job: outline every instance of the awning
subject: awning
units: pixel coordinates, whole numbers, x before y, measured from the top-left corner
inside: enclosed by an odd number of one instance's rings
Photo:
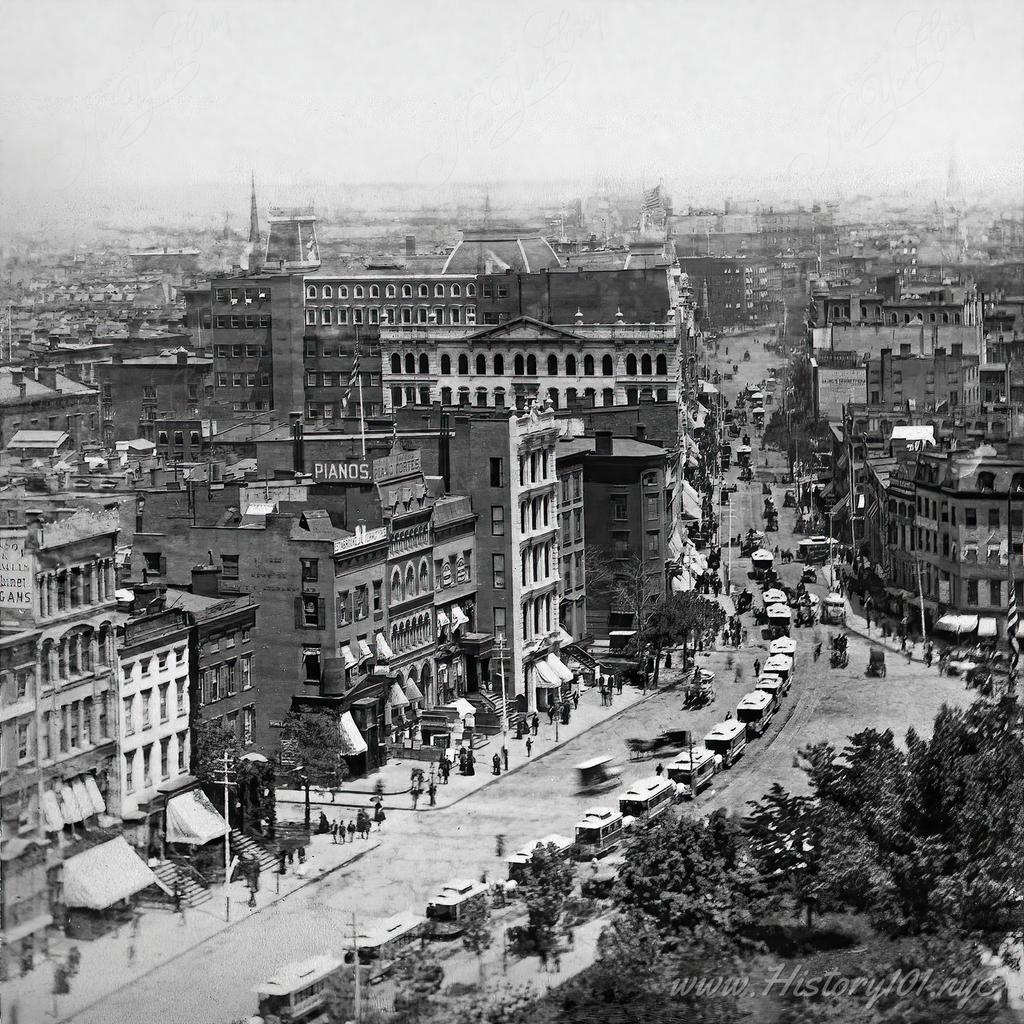
[[[72,790],[79,808],[83,815],[83,819],[91,816],[97,812],[93,805],[92,799],[87,789],[83,778],[79,777],[72,782]]]
[[[364,639],[360,639],[358,642],[358,650],[359,660],[362,661],[373,657],[373,652],[369,645],[368,641]]]
[[[228,832],[228,824],[217,811],[201,789],[197,788],[175,796],[166,803],[166,838],[168,842],[200,846],[221,838]]]
[[[449,703],[446,707],[456,710],[460,718],[470,718],[475,716],[476,710],[472,703],[464,698],[458,698]]]
[[[102,910],[141,891],[151,885],[159,884],[157,878],[142,859],[128,844],[122,835],[110,841],[96,846],[63,861],[63,901],[66,906]]]
[[[549,653],[544,662],[554,673],[561,683],[573,682],[574,675],[554,653]]]
[[[992,617],[980,617],[979,619],[977,632],[979,637],[994,637],[998,635],[997,620]]]
[[[356,756],[367,752],[368,747],[350,712],[346,711],[339,718],[339,731],[341,739],[342,756]]]
[[[469,619],[462,610],[458,604],[451,605],[451,623],[453,628],[457,628],[469,622]]]
[[[383,634],[375,634],[375,644],[377,653],[380,658],[385,661],[389,661],[393,659],[394,655],[388,643]]]
[[[402,688],[406,697],[410,702],[423,701],[423,694],[415,683],[411,679],[407,679],[402,684]]]
[[[935,629],[950,632],[958,635],[973,632],[979,628],[978,616],[967,614],[963,615],[949,614],[941,617],[935,624]]]
[[[64,825],[64,821],[57,798],[57,794],[53,791],[45,791],[42,797],[42,806],[46,832],[56,832],[61,831]]]
[[[345,664],[346,668],[350,669],[355,668],[358,664],[358,659],[353,653],[349,645],[343,645],[341,648],[341,654]]]
[[[701,503],[690,496],[684,491],[681,496],[682,504],[682,513],[684,518],[688,518],[700,521],[703,515]]]
[[[573,637],[569,635],[567,631],[560,625],[558,628],[558,639],[560,643],[567,645],[573,643]]]
[[[438,627],[443,628],[450,626],[449,619],[446,613],[442,610],[438,609],[436,613],[436,620]]]
[[[680,530],[678,522],[674,528],[668,542],[669,550],[670,554],[673,559],[677,559],[681,558],[685,550],[685,543]]]
[[[555,687],[560,688],[561,684],[560,680],[551,667],[547,665],[546,661],[541,660],[535,663],[535,669],[539,681],[538,685],[541,689]]]
[[[685,479],[681,484],[682,493],[700,507],[701,501],[700,497],[697,492]]]
[[[397,682],[392,682],[390,688],[386,702],[386,704],[394,708],[401,708],[409,706],[410,703],[404,692]]]
[[[678,574],[674,575],[671,580],[671,590],[676,593],[690,591],[693,587],[693,579],[691,574],[686,568],[682,568]]]
[[[98,787],[95,777],[91,774],[84,777],[85,788],[92,803],[95,813],[100,814],[106,813],[106,806],[105,801]]]
[[[73,825],[83,820],[86,815],[80,807],[70,785],[63,785],[58,794],[62,816],[66,824]]]

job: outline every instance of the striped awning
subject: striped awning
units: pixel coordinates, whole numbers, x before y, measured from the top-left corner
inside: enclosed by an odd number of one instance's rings
[[[157,878],[138,854],[130,847],[121,835],[114,839],[91,848],[64,861],[63,866],[63,903],[69,907],[104,910],[152,885],[158,884]]]
[[[358,642],[358,648],[359,660],[362,661],[373,657],[373,653],[369,645],[368,641],[364,639],[360,639]]]
[[[391,661],[394,657],[393,652],[383,634],[375,634],[375,644],[377,653],[380,658],[385,661]]]
[[[351,669],[357,666],[358,662],[357,658],[353,653],[349,645],[343,645],[341,648],[341,654],[347,669]]]
[[[418,701],[422,702],[424,698],[422,693],[415,682],[409,679],[402,682],[402,689],[411,704]]]
[[[367,752],[368,747],[350,712],[345,711],[339,718],[339,731],[341,739],[341,748],[343,756],[356,756]]]
[[[396,681],[391,684],[386,703],[387,705],[393,708],[399,708],[408,707],[410,702],[403,690]]]

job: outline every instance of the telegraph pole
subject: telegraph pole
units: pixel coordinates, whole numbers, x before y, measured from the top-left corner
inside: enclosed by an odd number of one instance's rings
[[[231,874],[230,833],[229,804],[229,789],[234,771],[232,767],[231,753],[226,748],[218,766],[218,771],[221,776],[220,783],[223,787],[223,807],[225,823],[227,827],[224,838],[225,901],[225,910],[226,920],[230,920],[230,901],[229,890]]]
[[[360,968],[358,941],[358,936],[355,913],[352,913],[352,922],[353,959],[354,967],[354,984],[353,1017],[357,1023],[360,1019],[361,1011]]]
[[[505,679],[504,658],[506,647],[506,641],[504,633],[498,633],[495,644],[499,653],[499,666],[502,700],[502,722],[503,746],[506,745],[508,729],[508,718],[507,697],[505,687]]]

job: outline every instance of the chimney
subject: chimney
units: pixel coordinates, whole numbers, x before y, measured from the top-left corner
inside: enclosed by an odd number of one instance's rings
[[[635,426],[635,439],[639,441],[644,441],[646,438],[646,429],[645,425],[641,423],[637,423]]]
[[[10,377],[12,386],[17,387],[22,387],[24,382],[24,374],[22,369],[10,369]]]
[[[416,256],[416,236],[411,234],[405,236],[405,256]]]
[[[177,352],[176,355],[176,364],[179,366],[186,366],[188,362],[188,352]]]
[[[200,564],[192,567],[191,576],[192,583],[191,588],[193,594],[215,598],[220,596],[220,583],[222,571],[222,566],[210,564]]]
[[[299,412],[289,412],[290,431],[292,439],[293,471],[297,474],[304,474],[303,414]]]
[[[601,430],[603,431],[595,431],[594,435],[595,439],[595,454],[602,455],[611,455],[613,446],[612,441],[613,436],[612,431]]]
[[[166,601],[166,584],[162,582],[144,582],[134,585],[134,596],[133,611],[136,615],[159,612],[164,610]]]

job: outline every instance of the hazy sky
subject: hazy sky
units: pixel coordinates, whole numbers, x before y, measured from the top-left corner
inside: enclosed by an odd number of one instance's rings
[[[784,0],[677,0],[501,3],[322,0],[205,0],[198,2],[3,0],[4,28],[0,42],[0,173],[9,203],[24,203],[28,195],[244,181],[253,167],[259,180],[276,184],[406,181],[420,184],[522,178],[660,177],[679,195],[696,194],[724,181],[755,191],[793,183],[816,191],[944,177],[953,143],[966,181],[1017,190],[1024,159],[1024,4],[1018,0],[845,2]]]

